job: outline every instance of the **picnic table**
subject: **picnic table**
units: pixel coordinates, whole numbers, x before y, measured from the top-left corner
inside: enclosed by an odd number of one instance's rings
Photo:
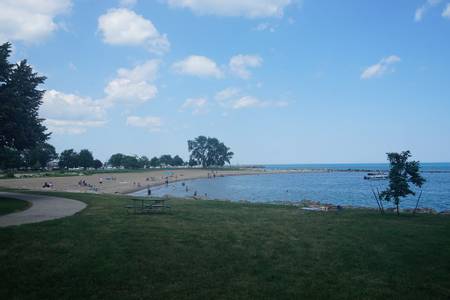
[[[129,213],[140,214],[145,213],[160,212],[165,210],[166,209],[170,208],[170,206],[165,203],[169,200],[166,198],[158,198],[144,197],[140,197],[138,198],[131,198],[131,204],[127,205],[126,208],[127,208]]]

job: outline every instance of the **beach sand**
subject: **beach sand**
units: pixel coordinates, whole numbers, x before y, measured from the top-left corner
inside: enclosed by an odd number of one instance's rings
[[[0,180],[0,187],[19,189],[24,189],[38,191],[54,191],[77,192],[87,192],[117,194],[127,194],[150,187],[160,185],[165,183],[167,176],[169,182],[180,181],[203,178],[208,178],[208,172],[211,176],[212,171],[203,169],[180,169],[178,170],[150,170],[147,172],[125,173],[105,173],[86,176],[48,177],[13,179],[6,179]],[[242,169],[240,170],[225,170],[215,171],[216,177],[224,176],[251,175],[293,172],[293,171],[280,170],[267,172],[261,169]],[[51,188],[43,188],[44,182],[51,183]],[[79,185],[81,181],[85,181],[87,185]]]

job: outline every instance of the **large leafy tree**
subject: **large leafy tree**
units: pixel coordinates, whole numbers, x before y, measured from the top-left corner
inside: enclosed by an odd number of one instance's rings
[[[98,159],[95,159],[93,162],[93,168],[97,169],[96,170],[102,167],[103,167],[103,163]]]
[[[149,161],[151,167],[159,167],[161,164],[159,160],[159,158],[155,157],[153,157],[150,161],[150,163]]]
[[[139,167],[142,168],[148,168],[150,165],[150,161],[147,156],[142,156],[138,159],[139,163]]]
[[[172,166],[173,164],[173,159],[171,155],[167,154],[163,155],[161,155],[159,159],[160,164],[163,165],[168,166]]]
[[[182,166],[184,163],[183,159],[178,155],[175,155],[172,160],[172,165],[175,166]]]
[[[123,157],[122,162],[122,166],[126,169],[138,169],[140,166],[139,160],[137,156],[129,156],[127,155]]]
[[[58,165],[62,169],[64,169],[75,168],[79,166],[79,156],[77,152],[72,149],[68,149],[61,152]]]
[[[142,166],[142,162],[145,161],[145,157],[142,161],[142,159],[137,157],[138,156],[132,156],[121,154],[122,153],[119,153],[112,155],[108,161],[108,164],[113,167],[123,167],[127,169],[136,169],[141,167]]]
[[[58,158],[58,154],[56,153],[55,148],[51,145],[47,143],[40,143],[30,150],[24,152],[25,162],[26,165],[34,169],[38,169],[45,168],[48,163]]]
[[[190,157],[189,164],[191,165],[195,164],[200,165],[205,168],[212,166],[223,166],[227,163],[229,164],[234,154],[234,153],[230,151],[230,148],[216,138],[212,138],[203,136],[199,136],[193,140],[188,140],[188,149],[190,153]]]
[[[411,156],[410,150],[399,153],[387,153],[388,159],[390,163],[389,180],[389,185],[387,189],[380,194],[380,198],[386,201],[392,202],[396,207],[397,214],[399,215],[399,208],[401,199],[410,195],[417,195],[411,188],[410,184],[421,189],[426,180],[422,176],[420,172],[420,163],[417,161],[408,161]]]
[[[94,162],[94,158],[92,152],[87,149],[81,149],[78,155],[78,166],[82,167],[85,169],[92,167],[93,167]]]
[[[2,148],[0,148],[0,169],[3,170],[13,169],[19,167],[23,165],[23,159],[21,154],[18,150],[6,147]],[[12,172],[9,174],[13,174]]]
[[[11,64],[7,61],[11,53],[11,43],[6,43],[0,46],[0,148],[8,148],[20,151],[34,148],[37,144],[45,142],[49,137],[45,127],[42,123],[43,119],[39,118],[38,112],[39,107],[42,103],[42,98],[45,91],[37,89],[39,85],[44,83],[46,78],[35,73],[30,65],[24,60],[16,64]]]
[[[115,153],[117,154],[113,154],[108,161],[108,164],[113,167],[117,168],[122,166],[122,162],[125,156],[124,154],[120,153]]]

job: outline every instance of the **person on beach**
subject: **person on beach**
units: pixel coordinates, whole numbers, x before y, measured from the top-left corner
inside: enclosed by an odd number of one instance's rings
[[[151,190],[148,186],[147,193],[148,194],[146,195],[151,196]]]

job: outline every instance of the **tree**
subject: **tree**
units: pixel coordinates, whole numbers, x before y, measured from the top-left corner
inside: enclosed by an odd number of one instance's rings
[[[44,120],[39,117],[38,112],[39,108],[42,103],[42,98],[45,91],[37,89],[39,85],[44,83],[46,78],[35,73],[25,59],[15,65],[8,62],[11,52],[11,43],[5,43],[0,46],[0,151],[7,156],[15,151],[31,150],[39,144],[43,144],[48,139],[50,134],[46,132],[46,127],[42,124]],[[19,161],[15,159],[8,162],[9,168],[15,168],[20,165]],[[25,155],[21,153],[19,155]]]
[[[190,153],[190,158],[191,162],[197,164],[195,165],[201,164],[204,168],[208,166],[207,164],[208,138],[204,136],[200,136],[192,140],[188,140],[188,150],[191,154]]]
[[[117,168],[123,166],[123,160],[125,156],[126,155],[120,154],[122,153],[119,153],[112,155],[108,161],[108,164],[113,167]]]
[[[401,198],[407,197],[409,195],[417,195],[412,189],[411,191],[410,183],[420,189],[426,181],[421,175],[420,170],[420,163],[417,161],[407,161],[411,156],[410,150],[399,153],[387,153],[387,156],[390,163],[389,180],[389,185],[387,189],[381,192],[380,197],[382,199],[389,202],[393,202],[396,207],[397,215],[400,215],[399,209]]]
[[[18,150],[11,148],[7,147],[4,147],[0,148],[0,169],[5,170],[12,169],[20,167],[23,163],[23,160],[21,154]],[[12,171],[11,174],[13,175]]]
[[[87,149],[83,149],[79,152],[78,157],[78,166],[81,167],[86,170],[86,169],[91,167],[93,166],[94,158],[92,152]]]
[[[162,155],[159,159],[160,164],[163,165],[168,166],[172,166],[173,164],[173,160],[171,156],[172,155],[165,154],[167,155]]]
[[[76,153],[73,149],[69,149],[62,152],[61,152],[59,160],[58,165],[61,169],[66,169],[75,168],[79,166],[79,156],[77,152]]]
[[[231,160],[234,154],[225,144],[221,142],[217,139],[203,136],[199,136],[193,140],[188,140],[188,148],[190,155],[189,165],[196,165],[200,164],[202,167],[206,168],[210,166],[223,166]]]
[[[139,167],[142,168],[148,168],[150,166],[150,162],[148,158],[149,157],[143,156],[142,156],[138,159],[139,163]]]
[[[24,152],[25,154],[25,164],[33,169],[38,169],[45,168],[49,162],[58,158],[58,154],[56,153],[55,148],[51,145],[47,143],[41,143],[32,149]]]
[[[96,170],[102,167],[103,165],[103,164],[100,160],[96,159],[93,161],[93,163],[92,167],[96,169]]]
[[[150,166],[155,168],[160,166],[161,164],[158,158],[157,157],[153,157],[150,161],[149,164],[150,162]]]
[[[174,166],[182,166],[184,165],[184,161],[183,160],[180,156],[176,155],[175,155],[172,160],[173,167]]]
[[[126,169],[135,169],[139,168],[140,165],[138,160],[137,156],[131,156],[125,155],[122,160],[122,166]]]

